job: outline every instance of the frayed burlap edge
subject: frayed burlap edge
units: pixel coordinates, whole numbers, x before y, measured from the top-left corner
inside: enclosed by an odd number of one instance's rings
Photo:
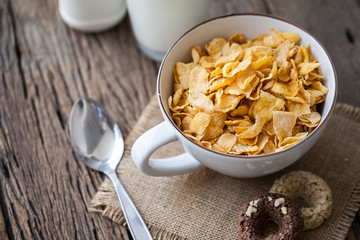
[[[118,201],[116,193],[110,180],[106,179],[101,185],[99,190],[94,197],[91,202],[91,207],[87,208],[89,212],[99,213],[108,218],[116,223],[121,225],[126,226],[125,218],[122,212],[121,208],[112,206],[114,205],[109,205],[109,203],[117,202]],[[150,232],[154,239],[179,240],[186,240],[186,238],[181,237],[177,235],[151,225],[147,224]]]
[[[360,205],[360,176],[356,182],[355,186],[351,194],[347,205],[345,209],[342,217],[340,220],[340,225],[334,230],[333,234],[333,239],[337,239],[341,240],[345,238],[351,225],[355,215],[359,211]],[[336,104],[335,114],[342,114],[347,117],[353,120],[360,121],[360,108],[348,104],[342,103]]]
[[[333,234],[334,239],[344,240],[354,219],[354,217],[359,210],[360,206],[360,178],[359,178],[350,196],[350,198],[341,218],[340,219],[340,225],[335,229],[334,230]]]
[[[360,108],[348,104],[342,103],[338,103],[335,108],[335,111],[333,111],[337,114],[343,114],[352,119],[353,120],[360,121]]]
[[[100,213],[104,216],[108,218],[116,223],[121,225],[126,226],[126,221],[121,209],[108,204],[109,202],[113,202],[114,200],[118,201],[115,191],[112,184],[110,180],[106,179],[102,184],[99,190],[94,197],[91,202],[91,207],[87,208],[89,212]],[[150,232],[154,239],[178,240],[186,240],[186,238],[181,237],[177,235],[151,225],[147,224]]]
[[[104,216],[110,219],[116,223],[125,226],[126,224],[125,218],[122,212],[121,208],[108,204],[114,201],[118,201],[114,188],[110,180],[106,179],[101,185],[99,190],[91,201],[91,207],[87,208],[89,212],[100,213]],[[356,214],[360,207],[360,176],[357,180],[341,219],[341,224],[333,231],[333,239],[337,239],[341,240],[345,238]],[[334,110],[334,114],[341,114],[353,120],[360,121],[360,108],[344,103],[338,103]],[[187,239],[151,225],[147,224],[148,228],[154,239],[185,240]]]

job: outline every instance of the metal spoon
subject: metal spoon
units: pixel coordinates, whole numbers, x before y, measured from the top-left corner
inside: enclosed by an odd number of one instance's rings
[[[126,220],[132,236],[136,240],[140,240],[153,239],[144,221],[119,180],[116,174],[116,168],[120,161],[124,152],[124,141],[119,128],[108,112],[98,103],[91,99],[85,98],[77,101],[74,105],[72,109],[69,122],[71,139],[74,150],[78,158],[82,160],[87,166],[95,170],[103,172],[110,178],[114,185]]]

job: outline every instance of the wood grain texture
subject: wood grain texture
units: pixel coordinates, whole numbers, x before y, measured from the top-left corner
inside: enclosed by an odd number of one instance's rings
[[[0,0],[0,210],[0,239],[130,239],[126,228],[115,224],[98,214],[88,213],[87,205],[105,176],[88,169],[79,162],[72,151],[68,131],[68,119],[72,104],[81,96],[87,96],[98,100],[105,106],[117,121],[126,137],[155,91],[156,76],[159,65],[145,57],[137,47],[131,31],[129,19],[125,18],[118,26],[106,32],[95,34],[85,34],[72,30],[63,23],[58,12],[57,0]],[[313,33],[324,45],[333,59],[339,78],[339,101],[360,106],[360,83],[357,79],[360,73],[360,40],[360,4],[357,0],[335,1],[320,1],[250,0],[246,1],[230,0],[217,0],[212,2],[209,12],[212,17],[228,13],[245,12],[254,12],[272,14],[297,23]],[[359,225],[354,222],[352,236],[359,238]]]
[[[360,107],[360,94],[358,94],[360,87],[360,81],[357,81],[360,75],[360,32],[359,28],[360,24],[360,2],[356,0],[333,1],[327,0],[295,1],[277,0],[269,0],[268,5],[271,13],[289,20],[301,26],[307,30],[320,40],[328,52],[332,59],[338,76],[339,86],[339,90],[338,101],[350,103]]]
[[[10,239],[113,239],[117,238],[126,239],[128,234],[125,229],[96,214],[89,214],[86,206],[102,181],[102,176],[90,170],[76,160],[69,143],[67,122],[71,106],[78,97],[87,95],[103,101],[118,120],[126,135],[142,109],[130,111],[132,104],[146,106],[146,100],[154,90],[154,80],[149,76],[135,76],[148,82],[136,93],[130,91],[135,83],[128,80],[130,76],[121,76],[126,70],[126,57],[122,56],[122,64],[109,64],[118,61],[118,52],[124,51],[114,42],[120,33],[126,35],[129,24],[124,24],[102,36],[81,34],[75,33],[64,25],[58,16],[56,2],[42,1],[43,2],[1,1],[2,7],[2,24],[8,32],[1,35],[1,41],[8,45],[2,45],[2,78],[0,83],[1,112],[0,110],[1,128],[0,143],[1,149],[1,206],[6,224],[6,233]],[[153,77],[156,73],[155,65],[144,57],[139,57],[151,67]],[[130,101],[127,94],[137,95],[139,100]],[[105,102],[115,98],[117,102],[111,106]],[[116,53],[109,59],[104,59],[111,53]],[[133,71],[142,74],[139,69],[141,65]],[[131,55],[135,58],[139,56],[138,52]],[[114,46],[114,50],[104,46]],[[118,114],[128,111],[125,115]]]

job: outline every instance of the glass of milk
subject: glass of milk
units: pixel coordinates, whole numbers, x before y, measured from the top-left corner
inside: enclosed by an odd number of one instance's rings
[[[114,26],[120,22],[124,17],[126,13],[126,4],[125,0],[59,0],[59,11],[62,18],[65,23],[74,29],[86,32],[94,32],[103,31],[108,29]]]
[[[208,15],[208,7],[211,0],[127,0],[127,6],[133,31],[139,47],[147,56],[157,61],[161,61],[169,47],[185,32],[194,26],[207,19]]]

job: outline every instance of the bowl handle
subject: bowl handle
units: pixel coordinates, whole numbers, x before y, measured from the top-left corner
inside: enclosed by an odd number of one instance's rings
[[[157,149],[167,144],[178,140],[176,136],[171,129],[168,128],[166,122],[163,122],[147,131],[138,138],[135,142],[132,147],[131,154],[132,158],[136,165],[140,170],[146,174],[153,176],[169,176],[182,174],[191,172],[199,169],[205,167],[189,154],[185,153],[172,157],[160,159],[154,159],[150,157]]]

